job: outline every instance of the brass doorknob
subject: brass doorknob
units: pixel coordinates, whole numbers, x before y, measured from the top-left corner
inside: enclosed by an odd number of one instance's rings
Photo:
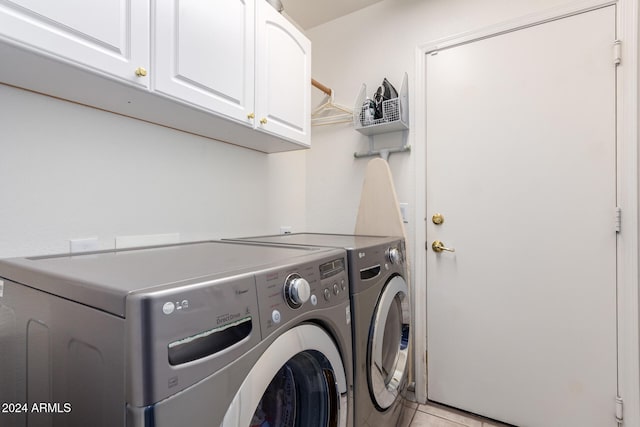
[[[432,243],[432,248],[434,252],[440,253],[444,251],[452,252],[456,252],[454,248],[447,248],[442,241],[436,240]]]
[[[255,113],[251,112],[253,113],[249,113],[247,116],[248,119],[254,119],[255,117]]]
[[[266,118],[263,118],[260,120],[260,124],[265,125],[267,123],[267,119]]]
[[[146,69],[142,67],[138,67],[135,71],[136,76],[141,77],[143,77],[147,75],[147,71]]]

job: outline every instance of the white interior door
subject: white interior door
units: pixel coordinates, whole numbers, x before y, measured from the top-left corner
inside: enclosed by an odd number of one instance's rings
[[[617,386],[616,337],[616,210],[615,71],[612,48],[615,37],[615,5],[440,50],[426,59],[427,139],[427,303],[428,399],[521,426],[547,427],[562,426],[598,427],[615,426],[614,407]],[[454,252],[431,250],[434,240],[441,241]],[[445,221],[437,226],[430,217],[439,212]]]

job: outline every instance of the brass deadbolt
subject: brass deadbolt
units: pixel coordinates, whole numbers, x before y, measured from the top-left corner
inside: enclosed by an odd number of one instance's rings
[[[432,216],[432,222],[437,225],[441,225],[444,221],[444,217],[442,214],[438,213],[437,213]]]

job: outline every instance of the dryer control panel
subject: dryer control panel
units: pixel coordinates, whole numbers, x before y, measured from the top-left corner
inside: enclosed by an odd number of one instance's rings
[[[324,256],[317,261],[303,263],[265,272],[256,276],[256,282],[262,335],[263,339],[279,328],[294,320],[302,314],[318,309],[335,306],[349,301],[349,285],[346,264],[345,252],[341,250],[330,251],[331,256]],[[345,322],[350,323],[350,314],[347,310],[345,314]]]

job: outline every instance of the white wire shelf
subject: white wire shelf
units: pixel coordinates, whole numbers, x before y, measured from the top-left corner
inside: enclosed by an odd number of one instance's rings
[[[367,86],[363,84],[355,103],[353,120],[355,129],[365,135],[371,136],[384,133],[407,130],[409,129],[407,73],[405,73],[400,91],[398,97],[382,101],[382,117],[377,118],[373,115],[371,107],[367,99]]]

